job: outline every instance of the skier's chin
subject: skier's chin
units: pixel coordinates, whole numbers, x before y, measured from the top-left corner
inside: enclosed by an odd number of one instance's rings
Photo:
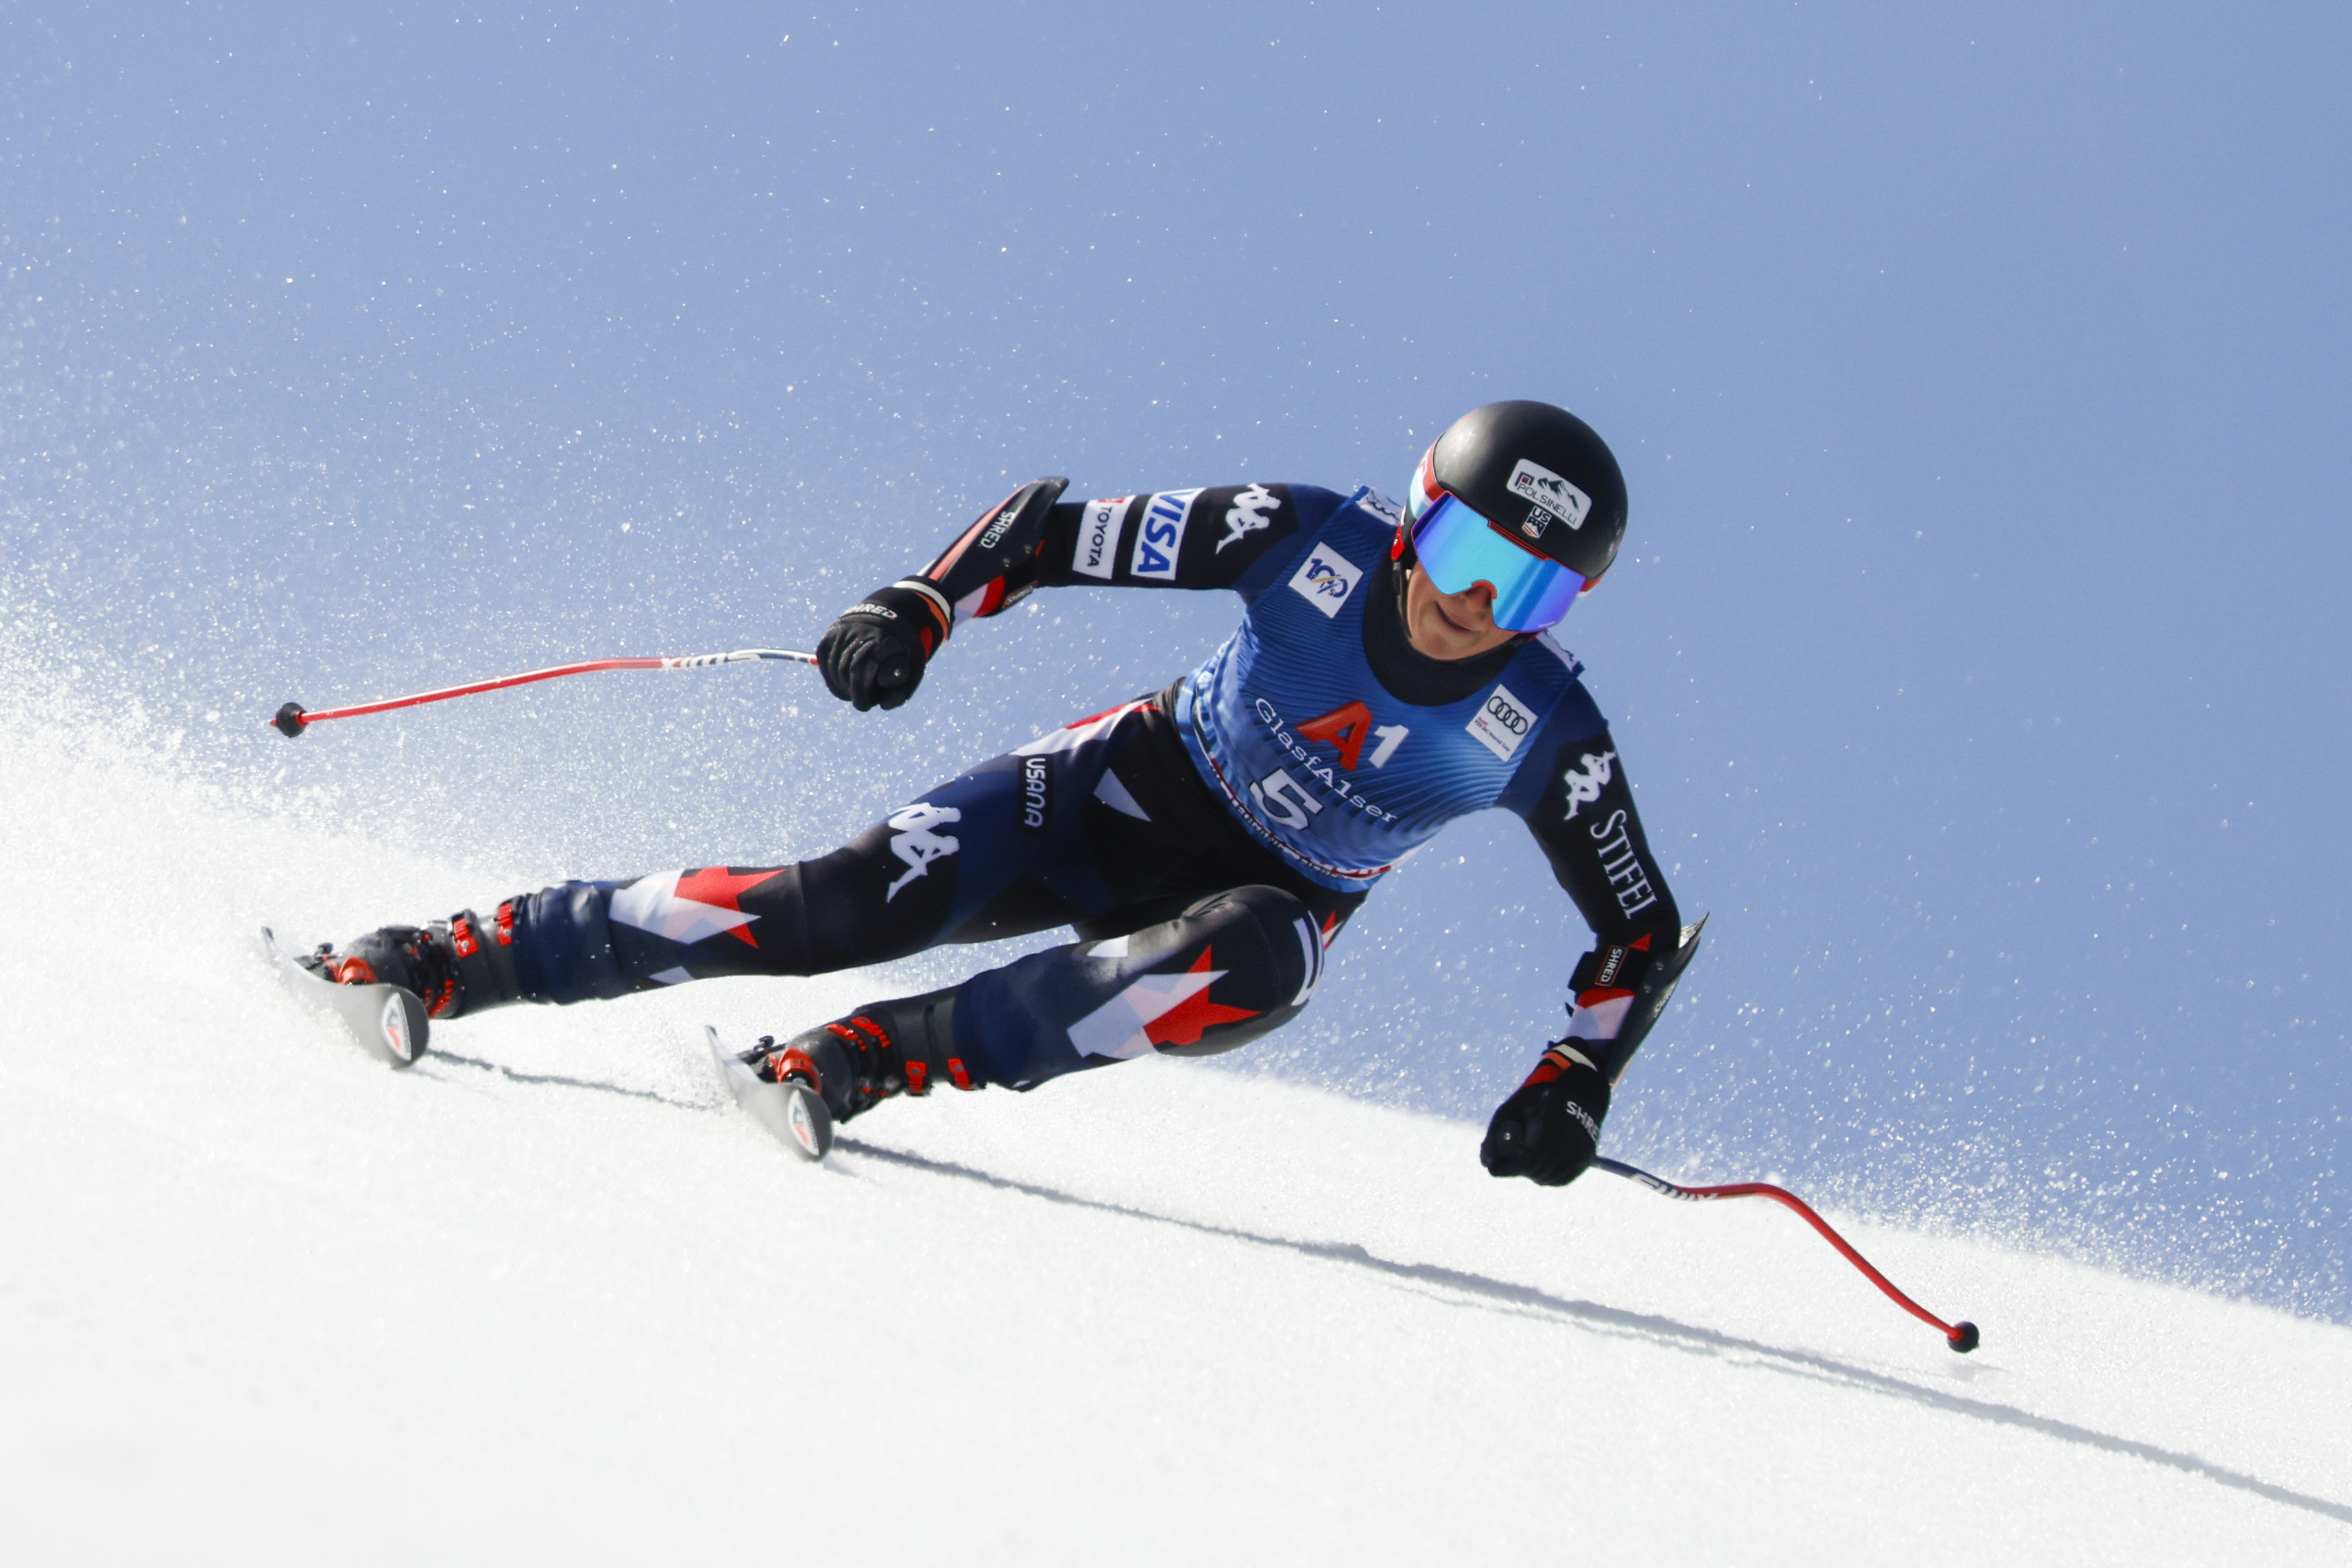
[[[1491,612],[1474,592],[1451,596],[1442,593],[1417,570],[1408,576],[1403,617],[1409,641],[1421,655],[1443,662],[1457,662],[1485,654],[1513,635],[1492,623]]]
[[[1497,629],[1490,625],[1481,626],[1468,624],[1449,612],[1442,598],[1432,596],[1426,606],[1428,613],[1423,618],[1413,641],[1418,650],[1429,657],[1448,663],[1479,655],[1494,645]]]

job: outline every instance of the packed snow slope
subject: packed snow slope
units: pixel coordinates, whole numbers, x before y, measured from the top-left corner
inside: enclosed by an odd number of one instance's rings
[[[1152,1060],[1045,1088],[893,1103],[850,1127],[827,1167],[801,1166],[728,1104],[698,1053],[705,1019],[740,1040],[832,1015],[874,982],[719,982],[594,1009],[510,1011],[445,1029],[442,1055],[397,1073],[363,1056],[281,986],[254,947],[261,923],[304,941],[489,895],[506,883],[242,802],[173,768],[19,716],[0,746],[0,873],[14,891],[0,915],[0,1532],[9,1562],[1317,1562],[1509,1561],[2339,1563],[2352,1556],[2352,1331],[1950,1237],[1849,1224],[1853,1238],[1926,1303],[1983,1325],[1984,1349],[1964,1359],[1889,1305],[1789,1215],[1764,1204],[1676,1205],[1597,1175],[1563,1192],[1487,1180],[1475,1161],[1477,1129],[1187,1062]]]

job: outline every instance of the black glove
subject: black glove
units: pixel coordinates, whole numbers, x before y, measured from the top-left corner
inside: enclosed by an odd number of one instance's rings
[[[820,640],[816,651],[817,664],[832,694],[863,712],[877,706],[889,710],[903,705],[918,688],[928,659],[945,640],[952,623],[943,597],[927,583],[904,579],[898,583],[877,591],[839,616]]]
[[[1596,1067],[1567,1053],[1575,1048],[1568,1041],[1549,1047],[1536,1070],[1495,1113],[1480,1151],[1481,1162],[1494,1177],[1525,1176],[1541,1186],[1564,1186],[1583,1173],[1596,1157],[1599,1134],[1610,1103],[1611,1086]]]

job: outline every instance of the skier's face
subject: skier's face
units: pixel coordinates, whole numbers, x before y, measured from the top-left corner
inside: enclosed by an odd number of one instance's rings
[[[1494,590],[1484,581],[1475,582],[1462,593],[1445,594],[1437,591],[1423,572],[1416,569],[1408,574],[1406,595],[1407,632],[1414,649],[1429,658],[1450,661],[1472,658],[1508,643],[1517,633],[1496,624],[1493,618]]]

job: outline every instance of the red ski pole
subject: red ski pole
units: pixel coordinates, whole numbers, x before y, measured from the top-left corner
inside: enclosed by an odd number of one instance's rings
[[[565,676],[609,670],[698,669],[730,664],[765,661],[788,661],[814,665],[816,657],[811,653],[776,649],[744,649],[727,653],[688,656],[600,659],[566,664],[366,704],[311,712],[290,701],[281,706],[270,722],[289,738],[299,737],[310,724],[428,704]]]
[[[1633,1166],[1607,1158],[1595,1158],[1593,1166],[1636,1182],[1665,1197],[1694,1202],[1741,1197],[1763,1197],[1779,1203],[1800,1215],[1892,1301],[1943,1334],[1949,1348],[1963,1354],[1977,1349],[1980,1339],[1977,1325],[1966,1321],[1948,1323],[1925,1309],[1894,1285],[1809,1206],[1786,1189],[1768,1184],[1746,1183],[1707,1186],[1684,1186]]]

